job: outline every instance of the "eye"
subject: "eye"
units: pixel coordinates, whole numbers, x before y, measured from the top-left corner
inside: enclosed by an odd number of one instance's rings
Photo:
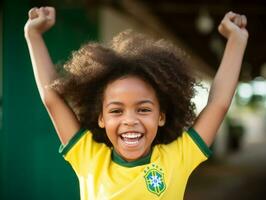
[[[153,111],[149,108],[139,108],[138,111],[140,113],[147,113]]]
[[[123,112],[122,109],[112,109],[108,112],[114,114],[119,114]]]

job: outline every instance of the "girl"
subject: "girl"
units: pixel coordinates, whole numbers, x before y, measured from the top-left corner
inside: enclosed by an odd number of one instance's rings
[[[42,100],[51,118],[57,133],[62,143],[60,150],[66,160],[71,164],[79,179],[81,199],[183,199],[186,183],[194,168],[209,157],[210,153],[209,147],[212,143],[219,127],[229,107],[235,90],[248,37],[246,17],[232,12],[227,13],[218,28],[220,33],[227,39],[227,43],[222,61],[212,84],[207,105],[195,120],[194,105],[191,101],[194,94],[195,79],[191,76],[179,50],[172,45],[162,40],[156,41],[130,31],[123,32],[114,38],[109,48],[98,44],[87,44],[73,54],[72,58],[64,65],[66,72],[64,76],[58,77],[42,37],[42,34],[53,26],[55,22],[55,10],[51,7],[32,8],[29,12],[29,18],[25,26],[25,37],[28,45],[33,67],[36,82]]]

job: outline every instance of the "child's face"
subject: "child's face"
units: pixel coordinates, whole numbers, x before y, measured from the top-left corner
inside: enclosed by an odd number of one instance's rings
[[[165,122],[165,115],[160,112],[159,103],[154,90],[151,86],[141,79],[135,76],[127,76],[109,83],[104,93],[102,113],[99,117],[99,126],[106,129],[107,136],[113,145],[116,152],[126,160],[128,161],[132,161],[142,157],[148,154],[151,148],[151,145],[157,133],[158,126],[163,126]]]

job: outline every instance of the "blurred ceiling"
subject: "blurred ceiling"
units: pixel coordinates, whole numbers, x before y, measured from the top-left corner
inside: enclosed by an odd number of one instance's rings
[[[225,13],[231,10],[246,15],[248,20],[249,41],[245,55],[240,79],[246,81],[262,75],[266,78],[266,0],[177,0],[64,0],[60,1],[52,0],[31,0],[30,2],[36,5],[36,1],[43,5],[53,5],[58,7],[67,6],[83,6],[88,9],[88,13],[95,9],[95,7],[102,6],[109,6],[131,17],[147,28],[147,27],[160,34],[173,40],[185,48],[194,60],[198,60],[198,67],[211,75],[216,71],[219,65],[224,48],[226,40],[218,34],[217,28]]]
[[[183,43],[196,55],[206,62],[207,65],[214,71],[218,68],[224,48],[226,40],[218,33],[217,28],[225,13],[231,10],[246,15],[248,19],[249,40],[244,59],[241,76],[241,80],[249,80],[261,75],[262,68],[264,68],[264,75],[265,77],[266,61],[266,1],[261,0],[218,0],[214,1],[210,0],[163,0],[143,0],[139,2],[145,7],[146,11],[153,15],[156,20],[161,24],[164,29]],[[138,14],[139,10],[135,10],[136,14]],[[138,1],[127,1],[133,3]],[[130,11],[131,15],[134,12]]]

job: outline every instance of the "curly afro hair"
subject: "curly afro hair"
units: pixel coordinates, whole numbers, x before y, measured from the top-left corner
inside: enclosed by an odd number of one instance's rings
[[[159,128],[153,144],[166,144],[171,142],[177,138],[186,129],[192,125],[195,118],[195,105],[191,100],[195,93],[195,89],[196,81],[191,74],[190,68],[184,61],[184,52],[165,40],[156,40],[142,34],[136,33],[128,29],[114,37],[108,47],[97,43],[89,43],[83,46],[77,51],[73,52],[70,60],[64,65],[65,73],[62,77],[54,81],[51,87],[57,91],[69,104],[77,116],[80,122],[82,127],[92,131],[94,140],[112,146],[104,130],[98,126],[98,117],[102,110],[103,94],[108,83],[125,76],[132,75],[136,76],[145,81],[153,87],[156,93],[160,106],[160,110],[166,114],[166,122],[164,126]]]

